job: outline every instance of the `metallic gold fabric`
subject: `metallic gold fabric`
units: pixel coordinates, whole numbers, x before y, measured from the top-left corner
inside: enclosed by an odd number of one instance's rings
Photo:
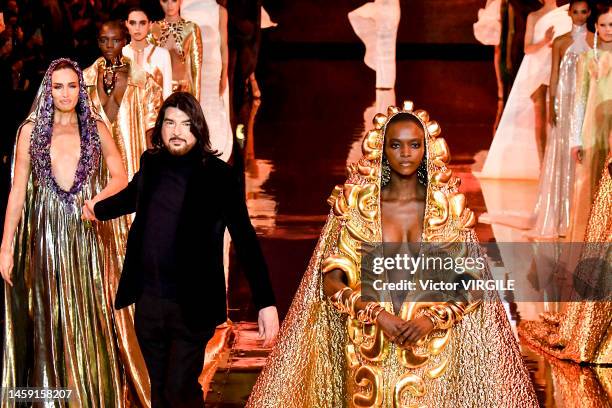
[[[82,221],[80,217],[84,200],[93,198],[104,186],[104,169],[98,167],[75,196],[72,205],[60,200],[55,192],[32,173],[28,184],[23,215],[16,233],[13,277],[14,287],[5,285],[5,303],[6,313],[2,387],[34,386],[41,387],[67,387],[73,389],[73,398],[70,402],[70,407],[121,407],[130,406],[124,384],[124,374],[117,346],[110,300],[104,285],[103,250],[99,244],[95,229]],[[2,400],[2,407],[14,407],[14,401]],[[55,406],[67,406],[62,402],[57,402]]]
[[[432,407],[537,407],[536,398],[502,305],[495,295],[487,293],[481,301],[463,305],[440,303],[435,305],[440,313],[447,317],[447,328],[436,330],[414,348],[406,351],[397,349],[375,325],[362,326],[335,311],[323,294],[322,277],[326,271],[340,268],[345,272],[350,286],[357,289],[360,284],[360,256],[358,250],[362,243],[381,242],[380,211],[380,191],[381,161],[385,127],[389,119],[401,111],[410,113],[419,118],[425,128],[429,180],[425,213],[423,241],[446,242],[457,250],[464,248],[460,243],[475,243],[474,215],[465,205],[465,197],[458,192],[459,181],[447,166],[450,155],[437,123],[430,120],[426,111],[413,111],[413,103],[405,102],[402,108],[390,107],[387,114],[377,114],[374,119],[375,128],[365,136],[362,146],[363,156],[359,161],[348,166],[349,179],[342,185],[336,186],[329,200],[332,209],[303,279],[284,322],[277,342],[246,406],[251,408],[274,407]],[[433,304],[404,303],[400,314],[407,320],[419,314],[419,309]],[[391,302],[383,302],[388,311],[394,311]]]
[[[519,333],[531,344],[558,358],[572,360],[576,362],[587,362],[599,364],[612,364],[612,302],[597,301],[599,302],[577,301],[567,303],[565,310],[559,315],[537,321],[526,321],[521,323]],[[605,259],[609,266],[612,262],[612,251],[603,244],[612,242],[612,181],[607,167],[612,161],[612,155],[609,155],[603,171],[598,191],[594,201],[585,238],[586,243],[582,255],[582,259]],[[610,287],[610,283],[603,283],[602,280],[611,280],[610,271],[602,268],[601,270],[579,270],[577,278],[595,288]],[[596,243],[590,247],[589,242]]]
[[[199,100],[200,96],[202,61],[202,51],[203,47],[202,43],[201,32],[199,26],[192,22],[181,19],[176,23],[169,23],[164,20],[154,22],[151,27],[151,34],[149,38],[153,43],[168,49],[171,56],[173,68],[173,90],[189,92]],[[168,44],[169,37],[173,37],[174,41],[178,47],[176,50]]]
[[[556,406],[564,407],[609,408],[612,400],[612,368],[606,367],[587,367],[571,362],[560,360],[551,356],[544,355],[546,362],[550,365],[552,377],[553,393]]]
[[[139,168],[140,157],[147,147],[146,131],[154,127],[158,112],[162,102],[162,89],[149,74],[131,63],[127,89],[123,96],[116,121],[111,124],[100,102],[97,83],[99,66],[105,63],[102,57],[83,72],[89,95],[95,110],[100,114],[108,127],[119,150],[130,180]],[[146,407],[150,406],[150,386],[148,374],[136,337],[133,318],[134,306],[114,312],[114,318],[122,360],[125,364],[130,386],[137,395],[141,406]],[[104,282],[108,297],[114,302],[123,263],[130,223],[130,217],[126,216],[98,225],[98,237],[106,250],[104,257]],[[107,170],[104,176],[108,177]]]
[[[130,64],[127,88],[123,96],[115,122],[111,123],[103,109],[98,93],[98,68],[104,65],[104,60],[101,56],[92,65],[83,71],[85,81],[92,105],[110,130],[120,152],[124,162],[127,166],[128,178],[131,179],[138,168],[141,154],[146,150],[146,131],[154,127],[158,112],[163,101],[161,89],[150,74],[130,62],[131,61],[123,56],[122,61]]]

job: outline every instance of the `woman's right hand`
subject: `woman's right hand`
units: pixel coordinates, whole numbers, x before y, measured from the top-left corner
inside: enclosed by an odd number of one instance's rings
[[[545,36],[544,40],[546,44],[547,44],[551,43],[554,38],[554,26],[550,26],[545,33]]]
[[[380,313],[377,319],[377,324],[382,330],[385,335],[389,338],[391,342],[395,343],[401,347],[405,344],[408,344],[403,340],[401,345],[398,341],[398,339],[410,326],[409,322],[402,319],[386,311]]]
[[[0,253],[0,272],[4,280],[11,286],[13,286],[12,280],[13,258],[13,253],[10,251],[1,248]]]

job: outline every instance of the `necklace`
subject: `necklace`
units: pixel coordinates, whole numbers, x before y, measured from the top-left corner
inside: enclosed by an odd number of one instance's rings
[[[127,64],[122,61],[121,59],[117,59],[111,66],[107,66],[107,61],[105,58],[103,69],[104,69],[103,82],[103,86],[105,93],[109,96],[113,91],[115,87],[116,83],[117,70],[126,66]]]
[[[165,19],[160,22],[160,26],[162,31],[159,41],[160,45],[165,46],[168,39],[170,35],[174,38],[176,46],[176,50],[180,57],[182,62],[185,63],[185,57],[183,47],[185,23],[187,21],[181,18],[181,19],[174,23],[166,21]]]

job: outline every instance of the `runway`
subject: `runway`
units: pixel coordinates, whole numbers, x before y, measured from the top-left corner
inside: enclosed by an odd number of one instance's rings
[[[453,173],[462,179],[461,190],[466,196],[468,204],[480,220],[476,228],[480,242],[527,242],[524,229],[526,220],[513,216],[533,206],[538,184],[528,181],[479,180],[471,173],[482,165],[482,153],[490,144],[497,105],[495,78],[491,61],[424,59],[398,60],[396,90],[378,91],[374,88],[374,73],[357,60],[344,59],[283,59],[264,54],[258,75],[263,97],[257,109],[252,133],[247,141],[245,175],[249,210],[268,262],[281,316],[286,313],[309,259],[329,210],[326,200],[334,185],[342,182],[347,161],[358,159],[361,139],[377,107],[410,99],[440,123],[451,152]],[[592,369],[551,359],[521,344],[521,350],[542,407],[578,407],[586,394],[599,393],[604,404],[610,391],[603,388],[612,374],[609,368]],[[242,407],[264,361],[266,352],[257,346],[255,326],[251,323],[236,323],[218,360],[219,364],[207,398],[209,407]],[[249,287],[233,261],[230,276],[230,299],[231,319],[235,322],[255,322],[256,314],[248,307]],[[521,319],[537,319],[539,313],[551,309],[549,304],[530,302],[516,302],[509,296],[502,299],[514,330]],[[521,284],[527,282],[529,270],[513,265],[504,265],[501,258],[498,273]],[[576,381],[589,385],[569,390]]]

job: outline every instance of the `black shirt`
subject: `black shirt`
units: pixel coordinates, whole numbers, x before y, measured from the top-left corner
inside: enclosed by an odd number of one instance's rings
[[[193,149],[184,156],[173,156],[164,150],[160,154],[161,164],[158,179],[151,193],[149,209],[146,214],[144,228],[142,254],[142,264],[144,271],[144,291],[152,295],[170,299],[176,299],[176,282],[175,278],[177,261],[176,256],[176,234],[188,180],[197,162],[201,157],[196,153],[197,149]]]

